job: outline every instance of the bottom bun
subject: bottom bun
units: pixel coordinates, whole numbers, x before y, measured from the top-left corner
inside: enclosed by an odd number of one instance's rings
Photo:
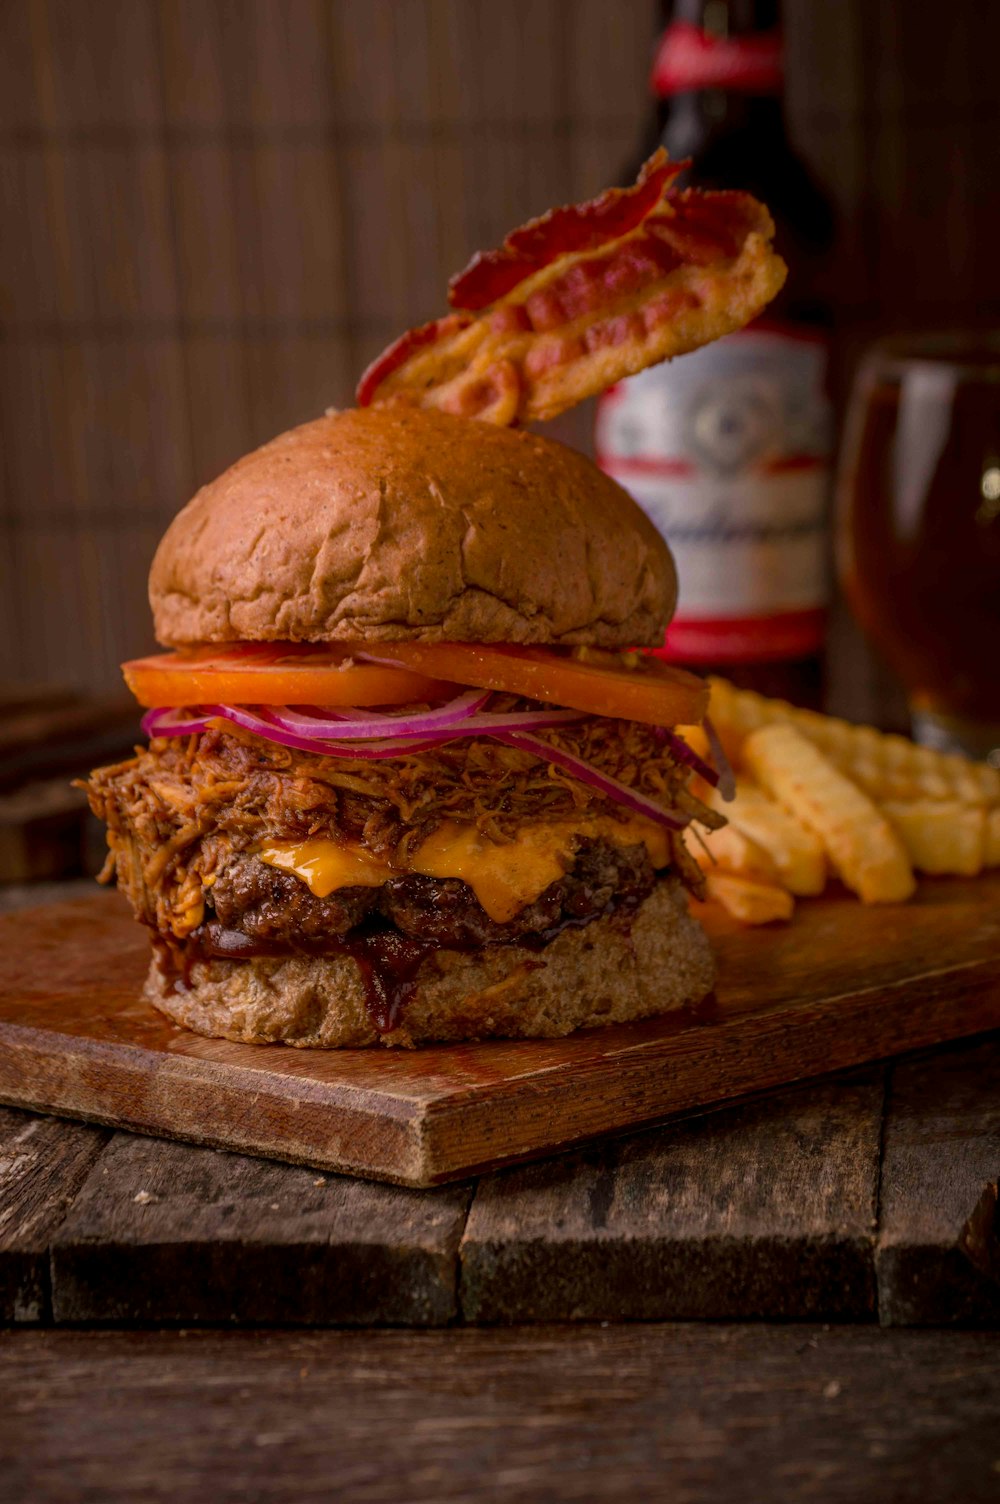
[[[714,966],[706,935],[688,912],[686,895],[675,877],[663,878],[635,911],[599,918],[580,928],[566,928],[542,949],[497,944],[472,953],[440,949],[422,961],[398,1027],[384,1034],[374,1026],[366,1010],[361,971],[349,956],[260,958],[250,961],[210,960],[193,964],[187,985],[175,985],[154,959],[145,988],[147,998],[175,1021],[201,1034],[252,1043],[282,1042],[300,1047],[325,1048],[478,1040],[494,1037],[560,1037],[581,1028],[645,1018],[700,1000],[714,985]]]

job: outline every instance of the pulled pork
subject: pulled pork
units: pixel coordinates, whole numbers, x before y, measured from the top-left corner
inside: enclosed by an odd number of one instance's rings
[[[486,838],[508,843],[524,823],[585,812],[624,818],[622,808],[534,755],[486,738],[471,738],[428,751],[375,762],[328,757],[289,749],[228,726],[185,738],[158,739],[125,762],[93,772],[86,786],[92,810],[108,825],[109,855],[101,880],[116,877],[138,916],[162,934],[182,939],[204,921],[206,895],[236,857],[252,852],[266,841],[299,841],[319,837],[356,839],[381,858],[402,863],[444,819],[475,823]],[[688,770],[676,762],[654,728],[637,723],[591,717],[543,734],[545,739],[665,805],[685,810],[711,829],[724,822],[687,790]],[[701,891],[702,875],[678,835],[670,835],[671,864],[690,888]]]

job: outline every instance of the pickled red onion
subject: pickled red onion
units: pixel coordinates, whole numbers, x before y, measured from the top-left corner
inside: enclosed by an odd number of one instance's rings
[[[690,768],[713,787],[717,787],[720,781],[720,774],[700,757],[682,738],[664,728],[656,728],[660,740],[669,746],[677,761]]]
[[[143,733],[154,738],[202,733],[216,720],[225,719],[268,741],[320,755],[361,760],[382,760],[430,750],[473,735],[487,735],[560,768],[605,797],[674,831],[687,827],[691,817],[676,810],[666,810],[654,800],[599,770],[582,758],[549,744],[532,732],[585,719],[581,712],[562,710],[484,713],[479,709],[490,697],[489,692],[471,691],[435,711],[399,716],[365,716],[364,720],[329,721],[282,707],[253,709],[229,705],[202,705],[196,714],[170,709],[152,709],[142,718]],[[680,738],[660,727],[677,760],[690,765],[715,785],[733,776],[713,730],[707,732],[721,770],[717,776]],[[299,728],[316,725],[339,733],[336,737],[302,734]],[[428,721],[437,716],[436,728]],[[394,734],[386,735],[390,723]]]
[[[702,723],[718,771],[717,786],[724,801],[730,802],[736,797],[736,785],[734,773],[717,732],[707,714]]]
[[[262,738],[289,747],[322,755],[365,758],[374,747],[380,757],[389,755],[388,748],[395,748],[399,755],[475,735],[487,735],[506,730],[537,730],[577,722],[585,717],[581,712],[561,709],[477,714],[476,710],[490,698],[490,691],[472,691],[436,711],[394,716],[367,716],[362,720],[325,721],[284,707],[202,706],[198,715],[171,709],[150,710],[142,720],[142,730],[150,737],[193,734],[206,730],[214,719],[225,719]]]
[[[208,727],[211,717],[201,713],[194,714],[190,711],[171,708],[156,708],[147,711],[141,719],[140,726],[144,735],[152,738],[178,736],[201,733]]]
[[[496,739],[533,754],[543,760],[561,768],[583,783],[615,802],[672,830],[681,830],[691,822],[691,816],[665,809],[653,800],[595,768],[589,763],[573,754],[565,752],[528,733],[518,732],[497,732]]]
[[[318,709],[315,715],[295,711],[286,706],[260,707],[263,718],[276,727],[296,735],[308,736],[320,741],[375,737],[386,735],[404,737],[424,735],[429,732],[450,727],[471,717],[486,704],[490,697],[489,691],[471,689],[443,705],[427,711],[390,715],[365,711],[348,711],[343,715]]]

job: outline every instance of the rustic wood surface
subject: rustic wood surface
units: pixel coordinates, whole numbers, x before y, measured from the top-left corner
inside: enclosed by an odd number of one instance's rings
[[[62,1219],[110,1136],[104,1130],[37,1117],[0,1107],[0,1321],[33,1322],[50,1318],[49,1248]]]
[[[652,1325],[427,1333],[21,1333],[0,1347],[0,1455],[6,1504],[163,1500],[173,1504],[285,1500],[365,1504],[544,1499],[569,1504],[630,1500],[705,1500],[860,1501],[995,1501],[1000,1483],[1000,1337],[978,1333],[892,1332],[853,1328]]]
[[[974,881],[926,881],[912,904],[872,909],[838,896],[811,901],[786,929],[745,929],[709,906],[704,915],[720,963],[717,991],[700,1006],[639,1024],[585,1032],[561,1041],[500,1042],[414,1051],[295,1051],[204,1039],[170,1024],[138,995],[147,960],[146,938],[114,894],[0,918],[0,1100],[380,1179],[427,1185],[569,1146],[585,1138],[1000,1025],[1000,875]]]
[[[851,1081],[790,1091],[668,1132],[658,1131],[604,1144],[562,1159],[498,1173],[481,1181],[464,1235],[461,1254],[462,1305],[468,1319],[491,1322],[729,1317],[870,1320],[876,1304],[873,1257],[884,1075],[878,1070]]]
[[[1000,1325],[994,1188],[1000,1166],[997,1077],[1000,1034],[786,1091],[698,1120],[688,1120],[471,1183],[422,1191],[378,1185],[213,1150],[117,1133],[0,1109],[0,1321],[422,1325],[557,1320],[745,1319],[880,1320],[887,1325]]]
[[[888,1324],[1000,1323],[1000,1217],[998,1213],[998,1181],[1000,1177],[1000,1041],[993,1039],[935,1053],[926,1059],[898,1064],[893,1074],[886,1123],[881,1188],[881,1220],[877,1254],[881,1319]]]
[[[457,1315],[456,1254],[472,1189],[446,1187],[426,1192],[391,1187],[209,1150],[118,1134],[96,1164],[52,1241],[53,1316],[57,1322],[103,1321],[424,1325],[447,1323]]]
[[[646,83],[659,7],[653,0],[242,0],[15,0],[0,7],[0,414],[6,443],[0,475],[0,675],[118,688],[118,662],[152,647],[144,575],[167,520],[201,483],[282,428],[349,401],[359,370],[398,331],[441,313],[448,275],[525,218],[621,179],[652,113]],[[841,228],[830,276],[835,302],[839,393],[862,346],[888,330],[1000,322],[995,256],[1000,214],[995,190],[1000,8],[977,0],[952,0],[930,26],[927,6],[894,0],[786,0],[788,100],[792,136],[834,198]],[[587,443],[590,420],[581,412],[572,436]]]

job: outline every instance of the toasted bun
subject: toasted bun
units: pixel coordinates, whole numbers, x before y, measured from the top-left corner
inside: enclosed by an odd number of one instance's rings
[[[300,1047],[352,1047],[378,1044],[411,1046],[430,1041],[468,1041],[496,1037],[559,1037],[580,1028],[639,1019],[700,1000],[714,985],[714,967],[706,935],[688,913],[686,897],[676,878],[666,877],[633,915],[600,918],[582,928],[564,930],[542,951],[502,944],[469,954],[447,949],[431,954],[422,964],[400,1028],[380,1035],[366,1013],[360,969],[350,957],[266,959],[249,962],[216,960],[194,964],[185,990],[173,990],[154,959],[146,986],[146,997],[176,1022],[201,1034],[253,1043],[283,1042]]]
[[[400,640],[589,644],[613,648],[659,644],[675,606],[676,576],[671,555],[657,532],[626,492],[580,454],[534,433],[407,407],[376,407],[328,416],[288,432],[243,459],[196,495],[170,526],[154,558],[149,587],[157,638],[166,645],[246,640]]]

